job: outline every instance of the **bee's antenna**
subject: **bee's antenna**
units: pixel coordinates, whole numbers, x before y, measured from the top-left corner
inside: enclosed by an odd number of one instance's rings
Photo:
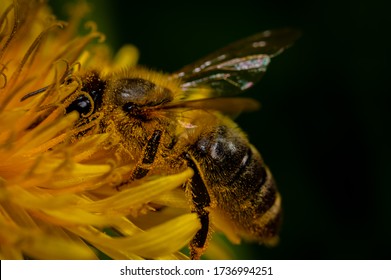
[[[20,99],[20,103],[21,102],[33,96],[43,92],[47,90],[51,85],[50,85],[29,93],[24,96]]]
[[[29,93],[24,96],[20,99],[20,103],[21,102],[31,97],[46,91],[49,88],[55,84],[51,84],[49,85],[44,87]],[[80,68],[80,63],[78,62],[74,63],[70,68],[68,62],[65,60],[61,60],[59,61],[64,61],[66,64],[66,70],[60,80],[65,80],[67,76],[72,74],[73,72],[72,66],[79,65]]]

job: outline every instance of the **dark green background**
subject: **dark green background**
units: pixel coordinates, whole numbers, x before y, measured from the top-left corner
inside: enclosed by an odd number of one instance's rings
[[[261,101],[263,109],[258,112],[239,116],[238,121],[262,154],[273,172],[283,197],[284,209],[284,222],[279,246],[274,248],[258,247],[252,244],[246,244],[247,253],[241,250],[238,257],[248,259],[390,259],[391,241],[391,204],[390,93],[390,49],[391,22],[389,14],[390,8],[380,1],[274,1],[164,1],[155,5],[152,1],[91,1],[94,8],[92,17],[99,25],[99,29],[107,34],[107,41],[116,49],[125,43],[134,43],[141,51],[140,63],[159,70],[173,71],[233,41],[266,29],[291,26],[302,30],[303,36],[291,49],[274,59],[267,73],[259,84],[245,94]],[[63,1],[54,1],[58,10]]]

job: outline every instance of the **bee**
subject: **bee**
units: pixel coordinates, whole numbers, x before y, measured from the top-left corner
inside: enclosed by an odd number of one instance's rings
[[[117,73],[103,75],[96,70],[87,70],[81,74],[82,90],[65,108],[66,115],[76,110],[80,115],[77,125],[79,137],[91,133],[111,133],[118,137],[123,157],[136,164],[127,182],[140,180],[152,174],[175,173],[189,167],[193,169],[194,175],[184,187],[185,192],[191,206],[191,211],[198,215],[201,227],[190,242],[190,258],[199,259],[205,250],[210,236],[212,223],[219,228],[224,228],[229,238],[238,242],[241,238],[267,244],[276,242],[281,216],[281,199],[271,172],[265,164],[260,154],[230,116],[248,110],[257,109],[257,103],[252,99],[230,97],[245,91],[259,81],[264,74],[272,58],[291,45],[299,37],[299,32],[292,29],[280,29],[259,33],[231,44],[169,75],[137,67]]]

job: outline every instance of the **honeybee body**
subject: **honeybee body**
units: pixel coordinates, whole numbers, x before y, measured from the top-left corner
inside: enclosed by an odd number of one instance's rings
[[[134,68],[118,73],[102,76],[98,71],[88,70],[80,75],[81,89],[76,95],[64,101],[65,113],[76,111],[81,115],[75,127],[75,140],[89,133],[110,133],[116,140],[116,151],[125,155],[125,163],[134,167],[125,183],[142,179],[150,175],[173,173],[179,172],[189,167],[194,170],[194,175],[184,187],[192,212],[197,213],[202,227],[196,234],[190,244],[191,258],[199,259],[206,248],[212,225],[220,229],[234,242],[239,242],[243,238],[264,243],[272,243],[276,241],[280,220],[281,200],[272,176],[257,150],[251,145],[244,134],[231,119],[222,113],[235,113],[256,108],[256,101],[242,98],[219,98],[242,92],[258,81],[265,71],[270,59],[287,47],[298,37],[298,33],[289,29],[263,32],[236,42],[170,75],[166,75],[140,68]],[[198,96],[202,89],[207,89],[208,94]]]

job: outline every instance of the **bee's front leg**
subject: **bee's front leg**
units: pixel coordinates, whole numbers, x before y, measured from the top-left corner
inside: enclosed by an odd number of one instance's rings
[[[150,169],[149,166],[154,162],[159,146],[162,134],[162,130],[155,130],[149,139],[147,145],[145,146],[143,155],[140,162],[138,163],[131,176],[131,180],[140,179],[146,176]]]
[[[149,173],[150,167],[153,163],[155,159],[159,146],[162,134],[162,130],[155,130],[149,139],[143,150],[144,150],[143,155],[137,164],[134,170],[131,174],[129,179],[124,181],[119,185],[116,186],[116,189],[120,191],[121,187],[135,180],[140,179],[144,177]]]

